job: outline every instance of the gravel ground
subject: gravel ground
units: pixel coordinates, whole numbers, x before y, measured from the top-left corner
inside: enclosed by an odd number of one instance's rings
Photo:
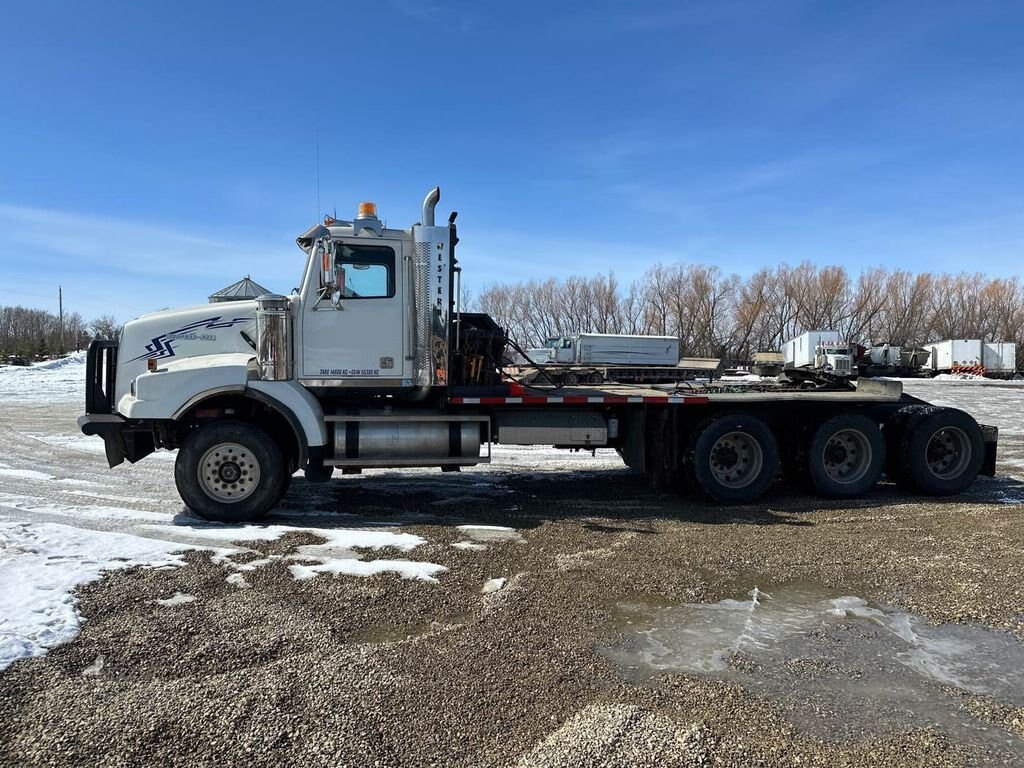
[[[296,478],[291,496],[355,517],[325,515],[315,519],[325,529],[391,521],[428,542],[410,551],[374,551],[373,556],[427,561],[448,567],[434,582],[403,579],[394,574],[293,579],[287,556],[322,539],[309,532],[249,543],[227,563],[205,551],[188,552],[184,568],[120,570],[78,590],[79,611],[88,619],[76,640],[0,672],[0,763],[7,765],[123,765],[484,766],[911,765],[1020,764],[1024,757],[1024,708],[983,695],[935,686],[935,698],[1005,745],[953,737],[941,728],[832,715],[808,687],[773,694],[733,678],[667,673],[639,678],[628,674],[600,651],[625,632],[615,606],[623,602],[692,603],[743,597],[753,586],[808,582],[900,608],[932,622],[979,623],[1024,638],[1024,486],[1010,477],[1022,455],[1019,435],[1011,429],[1002,478],[980,480],[968,495],[948,500],[909,499],[882,485],[869,499],[839,505],[776,489],[758,506],[725,509],[653,491],[625,469],[607,468],[584,474],[467,472],[417,486],[410,472],[348,478],[315,488]],[[10,436],[44,428],[53,411],[0,412],[0,426]],[[513,527],[519,535],[489,538],[481,549],[451,546],[468,538],[456,525],[468,522]],[[139,488],[169,482],[169,462],[112,479],[135,478]],[[808,727],[811,708],[819,720],[837,717],[845,722],[840,736]],[[278,555],[251,571],[231,566]]]

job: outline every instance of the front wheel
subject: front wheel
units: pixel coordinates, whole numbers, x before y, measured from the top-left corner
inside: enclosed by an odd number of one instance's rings
[[[180,495],[189,509],[204,518],[221,522],[240,522],[260,519],[279,501],[285,491],[288,478],[284,458],[279,447],[264,431],[250,424],[232,421],[208,424],[189,434],[178,453],[175,465],[175,482]]]

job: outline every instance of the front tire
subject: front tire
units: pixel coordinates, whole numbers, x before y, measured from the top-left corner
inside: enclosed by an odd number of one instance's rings
[[[729,504],[749,503],[760,497],[774,479],[778,471],[779,461],[777,443],[770,429],[758,418],[746,415],[732,414],[713,419],[695,431],[689,446],[687,457],[695,481],[704,494],[719,502]]]
[[[205,519],[231,523],[257,520],[265,516],[284,494],[288,478],[285,459],[279,447],[263,430],[245,422],[229,421],[208,424],[189,434],[178,453],[175,465],[175,482],[180,495],[190,510]]]

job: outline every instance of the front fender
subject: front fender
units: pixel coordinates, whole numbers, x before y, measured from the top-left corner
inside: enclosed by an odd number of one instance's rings
[[[163,420],[175,418],[192,403],[211,395],[245,391],[250,373],[249,362],[252,358],[251,354],[230,353],[189,358],[170,362],[155,371],[140,374],[135,378],[132,390],[121,397],[117,407],[119,413],[129,419]]]
[[[307,389],[294,381],[266,381],[254,378],[255,369],[251,364],[252,356],[248,354],[220,354],[174,361],[155,371],[136,376],[134,391],[123,396],[117,405],[119,414],[129,420],[179,420],[197,405],[213,397],[232,393],[261,402],[276,411],[288,421],[299,444],[301,462],[314,453],[322,454],[322,449],[329,442],[321,404]]]

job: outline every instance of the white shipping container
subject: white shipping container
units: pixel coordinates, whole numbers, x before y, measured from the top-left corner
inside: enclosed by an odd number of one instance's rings
[[[588,364],[635,365],[660,365],[675,366],[679,359],[679,342],[675,336],[658,336],[599,334],[580,334],[576,340],[577,349],[576,362]]]
[[[935,371],[948,371],[958,366],[978,366],[982,364],[982,340],[944,340],[930,344],[927,348],[931,351],[930,362],[931,369]]]
[[[995,373],[1013,373],[1016,369],[1015,342],[984,342],[982,350],[982,364],[987,371]]]
[[[830,330],[813,330],[804,333],[784,343],[782,349],[786,367],[797,367],[814,366],[816,350],[820,345],[825,344],[835,346],[843,346],[838,331]]]

